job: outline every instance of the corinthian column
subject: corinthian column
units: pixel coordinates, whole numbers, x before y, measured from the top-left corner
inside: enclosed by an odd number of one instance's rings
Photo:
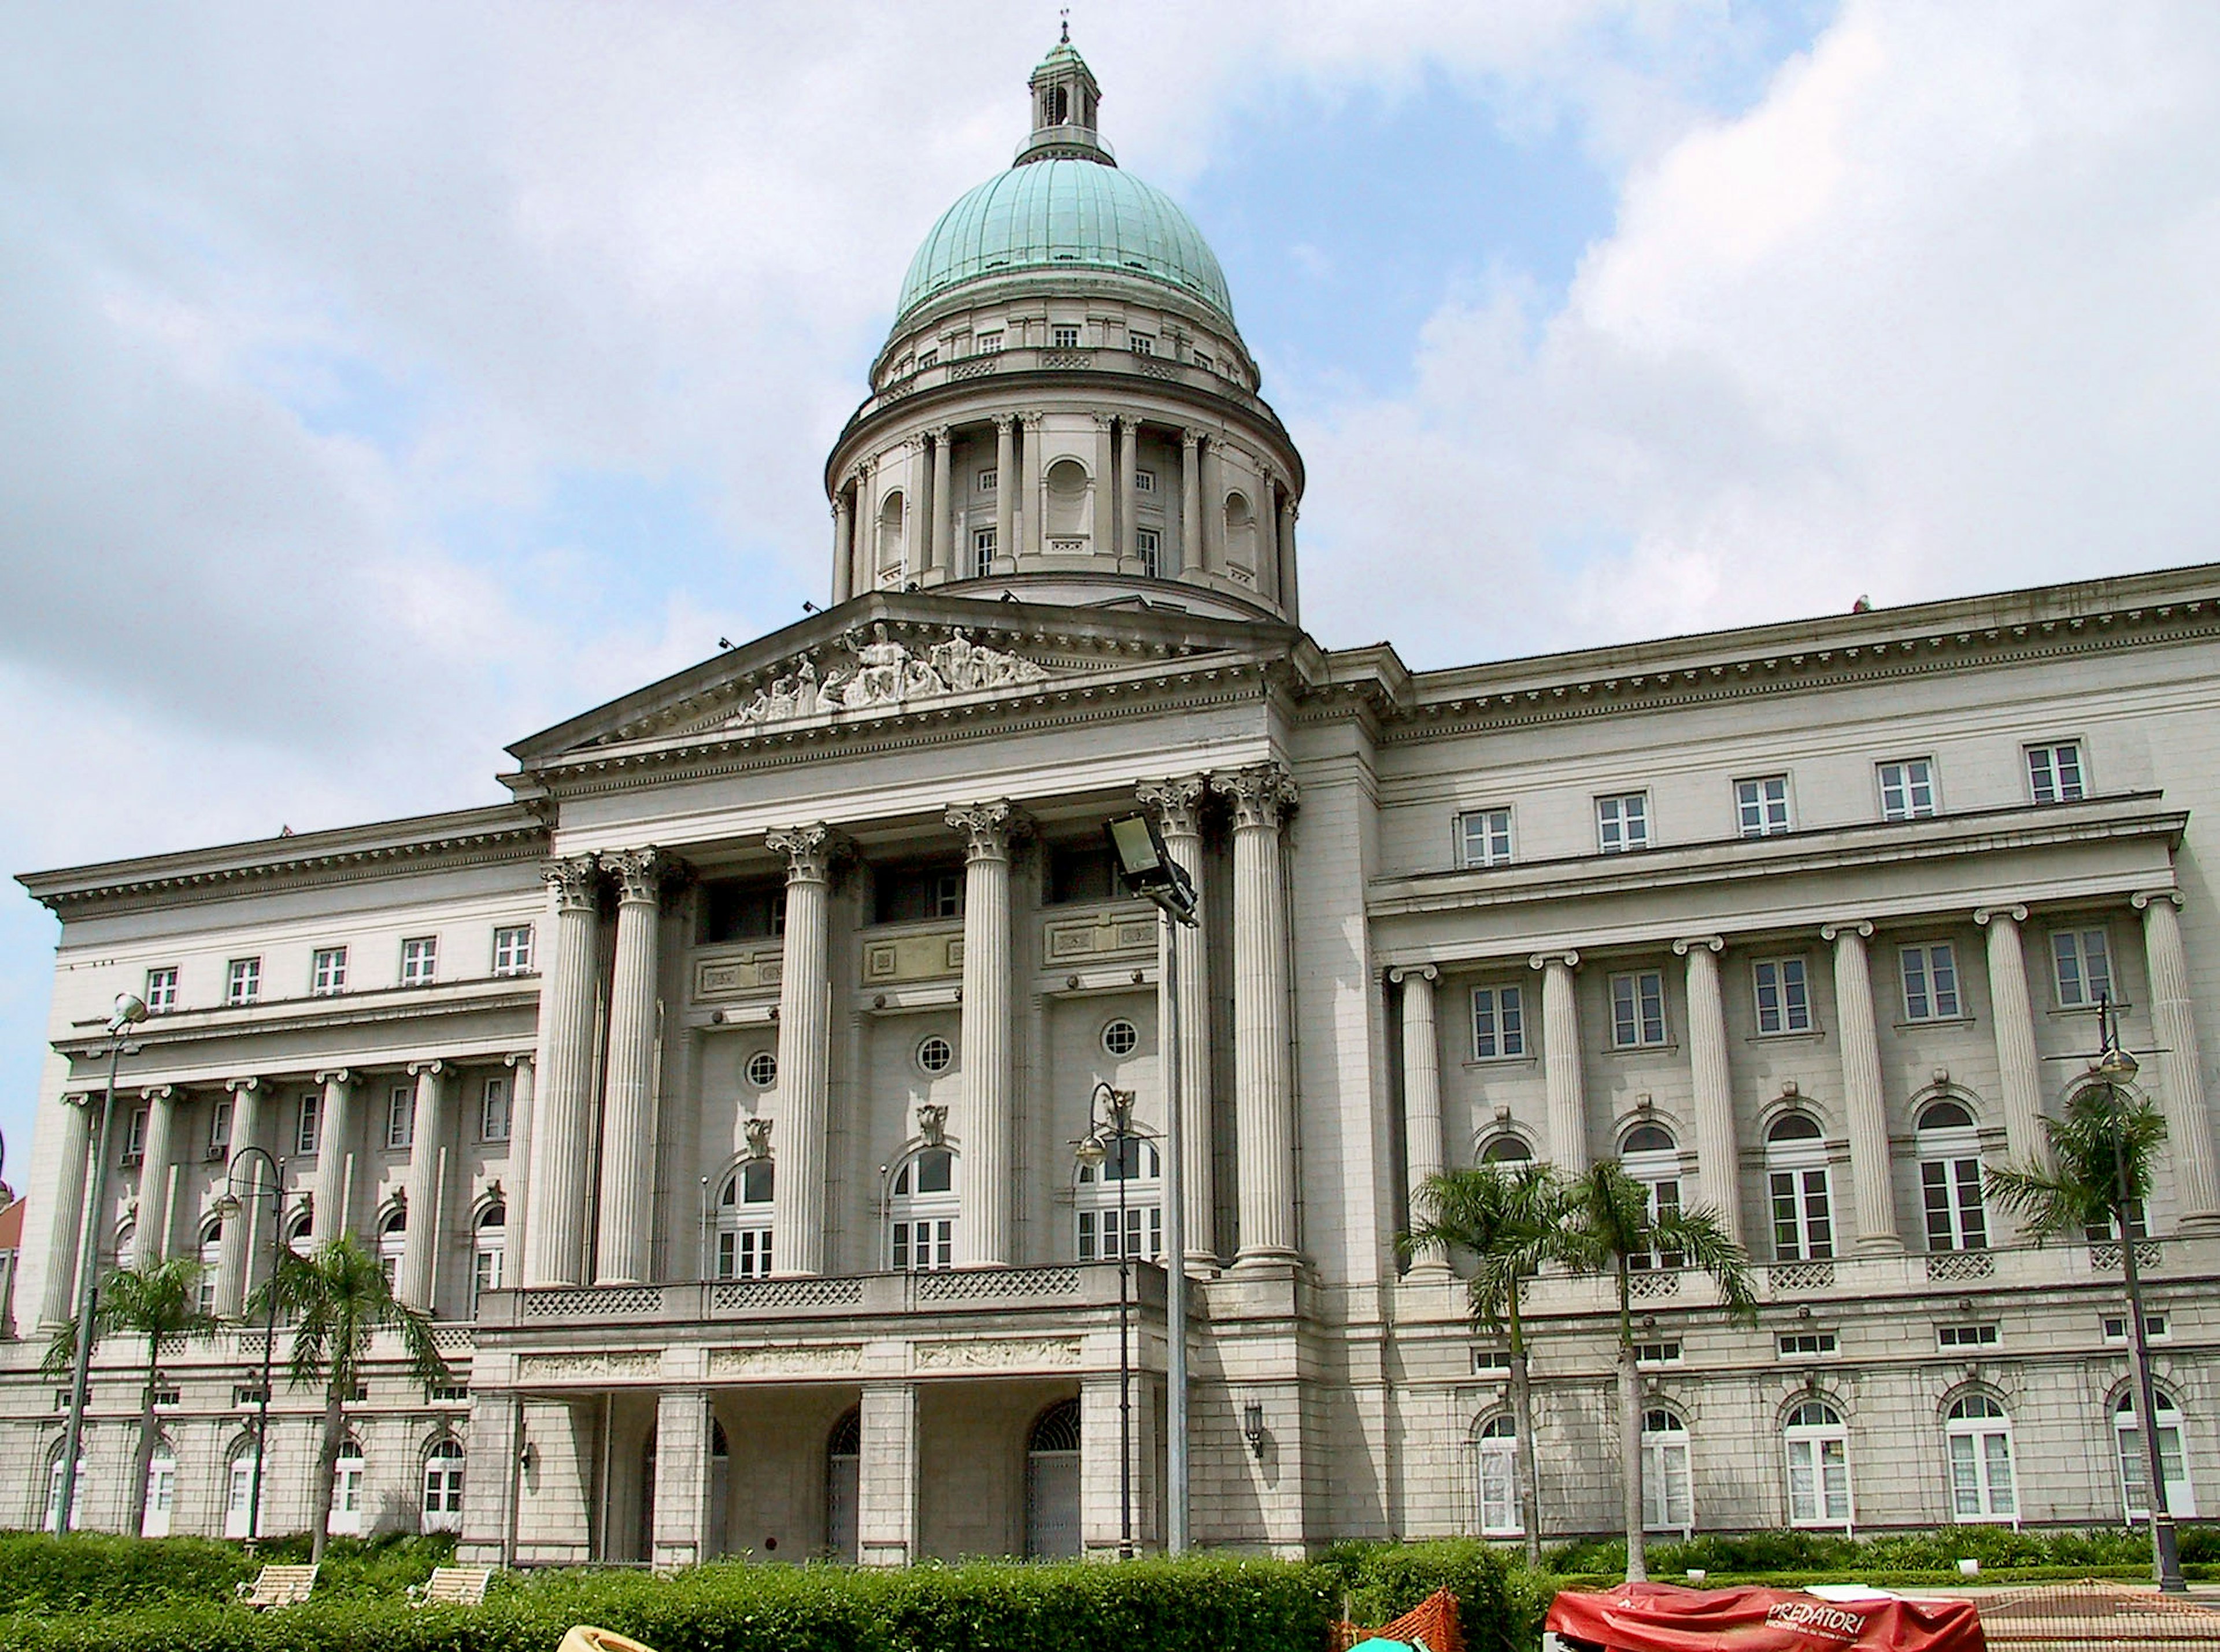
[[[1870,922],[1855,921],[1823,926],[1821,936],[1833,944],[1837,1019],[1859,1250],[1871,1255],[1900,1252],[1903,1247],[1895,1221],[1886,1111],[1867,941],[1874,929]]]
[[[348,1231],[347,1171],[358,1129],[352,1112],[357,1078],[349,1069],[321,1070],[314,1076],[321,1088],[321,1117],[317,1169],[312,1196],[311,1244],[319,1247]]]
[[[1423,1206],[1422,1190],[1429,1179],[1442,1173],[1445,1157],[1440,1092],[1435,985],[1439,972],[1431,965],[1390,970],[1389,979],[1401,986],[1402,1057],[1407,1194],[1415,1222]],[[1446,1279],[1448,1272],[1446,1251],[1440,1244],[1429,1244],[1413,1251],[1412,1278]]]
[[[847,492],[844,488],[836,496],[832,506],[834,555],[832,602],[836,606],[848,600],[852,594],[852,527],[851,511]]]
[[[1699,1170],[1706,1201],[1716,1205],[1729,1235],[1739,1242],[1742,1237],[1738,1164],[1725,1023],[1718,959],[1723,938],[1709,936],[1675,940],[1672,950],[1685,957],[1693,1110]]]
[[[2179,894],[2167,890],[2136,894],[2131,900],[2143,912],[2147,963],[2151,985],[2153,1028],[2161,1050],[2161,1069],[2165,1088],[2168,1138],[2176,1169],[2178,1201],[2183,1227],[2207,1231],[2220,1224],[2220,1175],[2217,1175],[2211,1112],[2202,1079],[2203,1070],[2187,964],[2179,919]]]
[[[1298,508],[1293,497],[1286,497],[1279,504],[1278,550],[1281,576],[1281,606],[1288,621],[1300,624],[1299,582],[1295,537]]]
[[[641,1284],[648,1279],[652,1229],[655,1119],[654,1084],[658,1026],[659,936],[662,888],[676,869],[670,857],[652,846],[602,857],[602,864],[620,879],[602,1141],[596,1281],[596,1284]]]
[[[1283,814],[1296,801],[1298,789],[1284,766],[1271,761],[1212,778],[1213,789],[1232,800],[1236,1118],[1240,1163],[1238,1263],[1292,1259],[1294,1250],[1292,1089],[1288,1024],[1287,922],[1280,828]]]
[[[931,514],[931,527],[926,570],[939,570],[945,578],[952,569],[951,549],[953,506],[951,432],[949,427],[937,427],[929,433],[932,446]]]
[[[1543,1045],[1546,1109],[1549,1126],[1550,1161],[1568,1175],[1582,1175],[1588,1167],[1582,1059],[1574,972],[1581,959],[1577,951],[1537,955],[1530,959],[1530,968],[1543,970]]]
[[[235,1318],[240,1313],[246,1290],[249,1229],[259,1204],[250,1202],[240,1214],[225,1219],[221,1237],[215,1294],[215,1311],[221,1317]],[[234,1155],[246,1147],[260,1144],[264,1087],[259,1077],[228,1080],[226,1087],[233,1095],[232,1124],[228,1153]],[[258,1165],[257,1178],[265,1173]]]
[[[947,809],[945,821],[967,839],[962,1018],[963,1150],[958,1161],[960,1205],[957,1256],[964,1265],[1007,1265],[1013,1260],[1013,1069],[1011,988],[1010,850],[1029,826],[1025,814],[1005,799]]]
[[[61,1328],[75,1317],[78,1231],[83,1222],[89,1154],[92,1131],[90,1100],[80,1094],[60,1098],[62,1140],[55,1169],[47,1260],[38,1325],[43,1333]]]
[[[1120,418],[1118,477],[1119,508],[1116,552],[1122,561],[1137,564],[1139,554],[1138,538],[1138,421],[1131,417]]]
[[[596,997],[598,861],[589,854],[552,863],[542,871],[550,888],[554,944],[542,984],[539,1030],[540,1115],[531,1145],[523,1284],[528,1287],[583,1282],[583,1226],[594,1076],[592,1067]]]
[[[1016,552],[1015,501],[1018,491],[1015,421],[1013,415],[1003,415],[995,416],[997,464],[995,512],[996,517],[995,558],[1013,558]]]
[[[2024,906],[1976,910],[1974,920],[1986,930],[1986,954],[1994,1035],[1999,1067],[1999,1088],[2011,1162],[2016,1164],[2049,1163],[2049,1144],[2042,1127],[2040,1069],[2021,926],[2029,914]]]
[[[1020,415],[1024,433],[1022,464],[1024,477],[1023,506],[1025,513],[1023,552],[1038,556],[1045,551],[1045,512],[1043,486],[1042,442],[1041,430],[1043,415],[1036,411]]]
[[[434,1307],[438,1253],[446,1221],[444,1196],[449,1141],[452,1134],[454,1073],[451,1063],[438,1059],[411,1063],[408,1069],[415,1085],[409,1158],[406,1179],[408,1217],[394,1294],[402,1303],[429,1312]]]
[[[1180,571],[1201,570],[1207,565],[1203,542],[1202,490],[1200,459],[1201,433],[1190,428],[1181,431],[1182,471]]]
[[[1214,1246],[1213,1057],[1207,946],[1200,925],[1172,925],[1178,995],[1181,1162],[1185,1257],[1191,1268],[1208,1272],[1219,1265]],[[1207,789],[1207,776],[1197,774],[1138,787],[1138,801],[1157,812],[1168,855],[1188,874],[1200,907],[1203,901],[1205,869],[1200,814]]]
[[[849,840],[826,824],[814,823],[772,832],[765,839],[768,849],[788,858],[777,1056],[776,1099],[783,1142],[774,1181],[774,1272],[783,1275],[814,1275],[824,1272],[830,1054],[829,904],[832,866],[849,847]]]
[[[173,1086],[161,1085],[145,1089],[141,1095],[148,1109],[139,1185],[139,1213],[134,1234],[134,1262],[142,1269],[161,1259],[168,1251],[171,1221],[169,1187],[176,1096]]]

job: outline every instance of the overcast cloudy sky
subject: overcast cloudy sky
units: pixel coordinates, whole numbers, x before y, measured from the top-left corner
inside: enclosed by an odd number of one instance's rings
[[[1007,162],[1026,123],[1023,78],[1055,35],[1055,5],[681,3],[18,3],[0,14],[0,863],[22,870],[496,800],[502,745],[795,615],[829,583],[820,459],[859,391],[909,254],[943,206]],[[1476,0],[1428,4],[1074,0],[1073,34],[1105,85],[1104,126],[1125,163],[1184,201],[1225,261],[1244,333],[1310,464],[1302,539],[1307,618],[1328,645],[1391,639],[1421,665],[2220,558],[2220,6],[2116,0]],[[22,898],[0,901],[0,1120],[19,1181],[43,1046],[53,922]]]

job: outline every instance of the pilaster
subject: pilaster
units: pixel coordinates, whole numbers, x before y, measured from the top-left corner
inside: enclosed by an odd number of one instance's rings
[[[2131,903],[2143,912],[2147,962],[2151,988],[2153,1029],[2160,1049],[2170,1148],[2175,1167],[2181,1225],[2192,1231],[2209,1231],[2220,1225],[2220,1168],[2217,1168],[2210,1103],[2204,1087],[2200,1045],[2179,915],[2179,893],[2171,889],[2135,894]]]
[[[215,1311],[220,1317],[238,1318],[246,1294],[251,1219],[245,1212],[224,1223],[220,1245]],[[230,1079],[226,1085],[233,1098],[231,1133],[228,1156],[235,1156],[243,1148],[261,1144],[265,1086],[259,1076]],[[247,1211],[259,1208],[250,1202]]]
[[[858,1541],[860,1562],[870,1566],[905,1566],[918,1558],[919,1473],[920,1451],[918,1396],[914,1384],[901,1382],[867,1382],[862,1387],[859,1412]]]
[[[59,1101],[62,1138],[56,1165],[38,1325],[41,1332],[49,1333],[69,1324],[75,1315],[78,1231],[82,1224],[92,1131],[90,1097],[78,1094],[64,1095]]]
[[[659,1572],[701,1564],[712,1557],[709,1551],[712,1487],[709,1451],[713,1423],[710,1394],[705,1388],[685,1387],[664,1389],[658,1397],[652,1562]]]

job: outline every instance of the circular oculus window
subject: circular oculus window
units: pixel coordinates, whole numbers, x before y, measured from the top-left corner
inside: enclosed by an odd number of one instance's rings
[[[1120,1018],[1111,1020],[1103,1027],[1101,1039],[1103,1049],[1113,1057],[1122,1057],[1129,1055],[1138,1046],[1139,1036],[1137,1026],[1131,1020]]]
[[[745,1065],[744,1072],[748,1082],[758,1089],[767,1089],[776,1082],[777,1069],[776,1055],[770,1050],[759,1050],[750,1056]]]
[[[940,1035],[930,1035],[922,1040],[916,1048],[915,1059],[920,1069],[927,1074],[937,1075],[946,1071],[953,1063],[954,1050],[949,1040]]]

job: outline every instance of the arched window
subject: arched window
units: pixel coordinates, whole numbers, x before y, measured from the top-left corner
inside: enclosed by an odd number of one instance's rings
[[[1849,1474],[1847,1455],[1847,1430],[1838,1412],[1823,1401],[1811,1400],[1797,1406],[1788,1417],[1784,1431],[1792,1525],[1849,1527],[1852,1520]]]
[[[1476,1431],[1477,1489],[1482,1536],[1518,1536],[1523,1530],[1517,1492],[1516,1461],[1517,1447],[1515,1418],[1507,1412],[1489,1418]]]
[[[1693,1530],[1693,1495],[1688,1433],[1685,1423],[1674,1411],[1655,1406],[1644,1412],[1641,1437],[1644,1528],[1652,1531],[1679,1531],[1685,1537]]]
[[[221,1257],[222,1219],[219,1217],[209,1219],[201,1230],[197,1256],[202,1271],[196,1284],[197,1306],[203,1313],[213,1313],[215,1307],[216,1287]]]
[[[1030,1559],[1075,1558],[1081,1553],[1080,1497],[1082,1431],[1080,1406],[1077,1400],[1066,1400],[1050,1406],[1034,1421],[1027,1441],[1026,1556]]]
[[[42,1528],[50,1534],[58,1531],[61,1501],[64,1458],[60,1448],[56,1446],[50,1462],[47,1502]],[[91,1484],[84,1456],[80,1455],[78,1461],[70,1525],[72,1531],[82,1529],[85,1521],[85,1508]]]
[[[286,1231],[286,1245],[296,1256],[305,1256],[310,1252],[313,1242],[313,1216],[309,1211],[303,1209],[296,1212],[289,1222]]]
[[[1782,1261],[1830,1259],[1833,1254],[1830,1182],[1823,1133],[1818,1122],[1805,1113],[1793,1111],[1782,1113],[1768,1130],[1765,1147],[1775,1257]]]
[[[860,1450],[860,1412],[852,1407],[836,1422],[827,1438],[826,1506],[827,1512],[826,1549],[831,1559],[851,1565],[857,1562],[859,1554],[858,1509]]]
[[[2017,1510],[2011,1430],[2009,1417],[1999,1403],[1986,1394],[1970,1393],[1952,1403],[1946,1416],[1946,1438],[1949,1460],[1954,1518],[1962,1523],[2007,1521],[2016,1518]]]
[[[888,494],[881,503],[877,526],[877,566],[882,577],[889,574],[899,576],[904,565],[905,499],[900,489]]]
[[[1228,561],[1254,571],[1258,558],[1257,514],[1248,496],[1239,491],[1229,492],[1224,502],[1224,544]]]
[[[715,1263],[716,1278],[723,1279],[766,1277],[771,1272],[775,1173],[771,1160],[754,1160],[737,1169],[725,1181],[718,1196]]]
[[[1939,1100],[1928,1104],[1918,1115],[1916,1134],[1929,1250],[1985,1250],[1987,1241],[1978,1131],[1968,1109],[1954,1100]]]
[[[342,1443],[337,1459],[332,1502],[327,1518],[327,1531],[332,1536],[360,1536],[365,1525],[366,1458],[359,1443],[350,1437]]]
[[[2148,1455],[2138,1423],[2133,1390],[2122,1393],[2114,1408],[2114,1425],[2123,1513],[2131,1523],[2148,1518]],[[2162,1389],[2153,1389],[2161,1468],[2169,1515],[2178,1518],[2193,1518],[2196,1512],[2193,1490],[2186,1473],[2180,1412],[2172,1396]]]
[[[487,1205],[478,1217],[476,1227],[473,1260],[471,1309],[473,1319],[478,1315],[482,1298],[487,1292],[502,1288],[505,1281],[506,1204],[496,1200]]]
[[[1058,84],[1049,92],[1049,125],[1059,125],[1068,123],[1069,120],[1069,92],[1067,87]]]
[[[425,1533],[460,1530],[463,1503],[465,1452],[461,1443],[451,1437],[438,1441],[427,1455],[424,1464],[421,1506],[421,1529]]]
[[[147,1537],[163,1537],[171,1534],[176,1499],[177,1457],[167,1438],[157,1439],[149,1462],[147,1500],[140,1535]]]
[[[1084,540],[1089,531],[1089,510],[1091,480],[1086,468],[1079,461],[1067,457],[1058,458],[1048,465],[1043,478],[1047,533],[1051,540]],[[1084,550],[1083,544],[1067,547]]]
[[[387,1214],[380,1225],[378,1241],[378,1253],[381,1269],[389,1286],[395,1284],[405,1246],[407,1213],[405,1207],[396,1206]]]
[[[251,1440],[240,1445],[231,1455],[227,1464],[227,1494],[223,1536],[229,1538],[244,1538],[259,1526],[252,1519],[257,1452],[256,1446]],[[265,1503],[270,1496],[270,1479],[265,1475],[262,1490]]]
[[[1153,1141],[1129,1134],[1118,1142],[1100,1166],[1080,1165],[1076,1195],[1078,1260],[1089,1261],[1127,1256],[1161,1256],[1163,1249],[1163,1192],[1160,1154]],[[1122,1207],[1123,1240],[1119,1237]]]
[[[953,1235],[960,1211],[953,1181],[953,1151],[938,1147],[921,1150],[903,1163],[895,1177],[889,1202],[889,1266],[895,1270],[926,1271],[954,1266]]]
[[[1527,1143],[1515,1135],[1505,1134],[1497,1137],[1487,1144],[1481,1155],[1481,1162],[1487,1163],[1525,1163],[1532,1161],[1532,1152]]]
[[[1639,1124],[1629,1131],[1621,1142],[1620,1162],[1626,1173],[1645,1187],[1652,1219],[1677,1214],[1681,1207],[1679,1154],[1674,1138],[1668,1130],[1656,1124]],[[1631,1259],[1631,1265],[1637,1269],[1678,1269],[1686,1259],[1678,1252],[1648,1252]]]

